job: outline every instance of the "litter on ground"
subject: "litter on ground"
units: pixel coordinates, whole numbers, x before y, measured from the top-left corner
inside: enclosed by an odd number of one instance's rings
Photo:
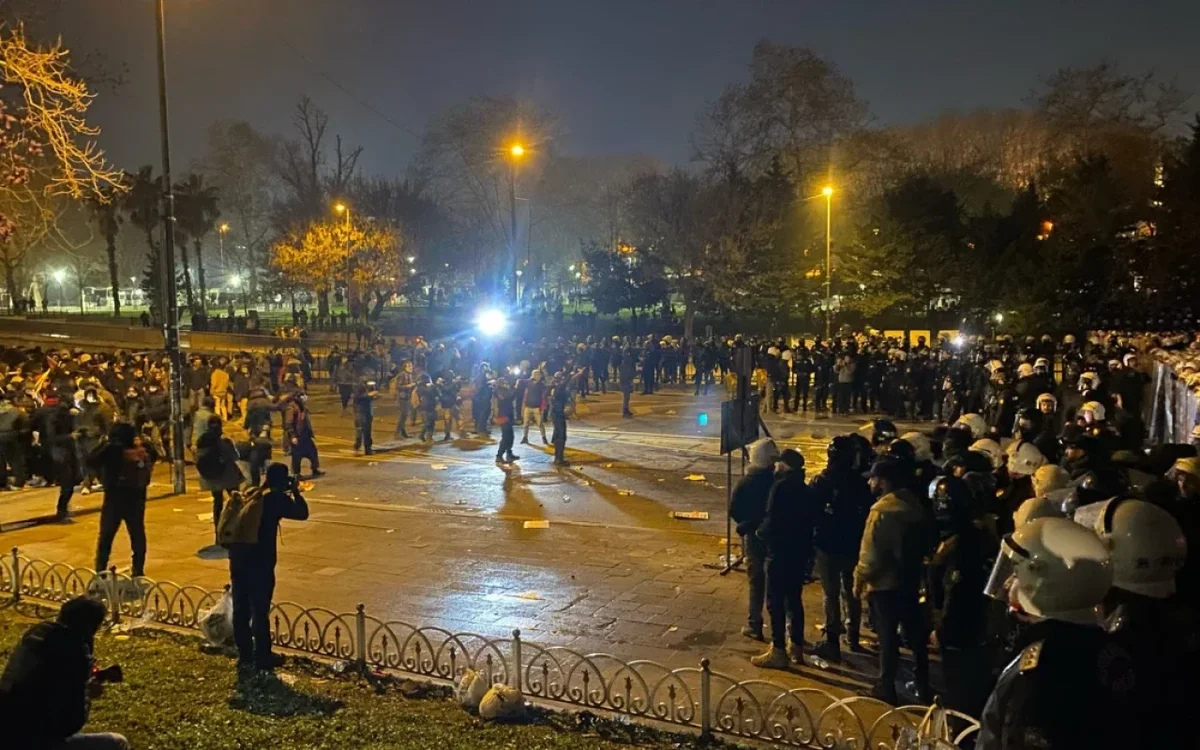
[[[547,529],[551,526],[549,520],[532,520],[530,521],[525,521],[523,525],[523,529]]]
[[[671,515],[673,518],[683,520],[709,520],[709,511],[673,511]]]

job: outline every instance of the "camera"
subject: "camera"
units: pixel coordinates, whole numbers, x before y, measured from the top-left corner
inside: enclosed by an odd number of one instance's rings
[[[120,665],[113,665],[103,669],[93,668],[92,679],[96,682],[101,683],[114,684],[123,682],[123,672]]]

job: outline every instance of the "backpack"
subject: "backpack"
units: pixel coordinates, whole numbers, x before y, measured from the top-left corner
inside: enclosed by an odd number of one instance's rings
[[[143,489],[150,484],[153,467],[149,454],[143,446],[123,449],[118,483],[121,487]]]
[[[197,448],[196,466],[198,474],[206,480],[215,480],[221,477],[225,469],[222,446],[220,440],[214,445],[207,445]]]
[[[260,488],[251,488],[245,491],[232,491],[217,523],[217,539],[220,546],[228,548],[233,544],[254,544],[258,542],[258,536],[263,514],[263,500]]]

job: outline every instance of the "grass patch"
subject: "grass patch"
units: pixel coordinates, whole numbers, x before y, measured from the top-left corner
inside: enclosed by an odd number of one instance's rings
[[[94,702],[87,730],[122,732],[135,748],[187,748],[191,750],[242,748],[373,748],[439,750],[511,749],[516,750],[605,750],[633,745],[656,750],[702,746],[700,741],[597,718],[586,712],[574,715],[537,710],[530,725],[489,724],[466,713],[447,697],[447,690],[405,680],[367,680],[338,677],[321,664],[292,658],[276,677],[260,676],[239,682],[232,659],[200,651],[200,640],[145,628],[129,636],[99,635],[96,646],[99,665],[121,664],[125,683],[106,686],[106,693]],[[35,620],[10,610],[0,610],[0,660],[6,661],[20,636]]]

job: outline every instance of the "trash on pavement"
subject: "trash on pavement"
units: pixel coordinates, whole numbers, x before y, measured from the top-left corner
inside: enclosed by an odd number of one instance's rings
[[[709,520],[709,511],[673,511],[671,515],[673,518],[681,520]]]
[[[303,481],[298,483],[298,489],[305,492],[311,491],[315,488],[315,484],[310,481]]]
[[[564,495],[563,494],[562,499],[564,503],[570,503],[572,498],[568,495]]]
[[[213,521],[213,514],[210,510],[210,512],[197,514],[197,519],[201,521]]]
[[[477,711],[482,700],[488,689],[487,682],[479,673],[472,669],[465,669],[456,687],[456,698],[462,707],[472,712]]]
[[[233,608],[231,594],[227,589],[214,606],[200,615],[199,627],[204,637],[214,646],[222,647],[232,644],[233,640],[232,612]]]
[[[677,410],[672,409],[665,411],[666,415],[672,415],[672,416],[677,414]]]
[[[612,463],[607,463],[603,465],[603,468],[609,469],[613,468],[614,464]]]
[[[633,490],[624,489],[620,489],[617,493],[621,496],[631,496],[635,494]]]
[[[439,471],[446,470],[448,465],[442,464],[431,464],[430,467],[432,470]]]
[[[547,529],[551,526],[549,520],[532,520],[524,522],[523,527],[525,529]]]
[[[685,477],[685,481],[706,481],[705,475],[701,474],[690,474]]]
[[[376,461],[371,461],[367,463],[369,467],[378,466],[378,462]]]
[[[543,598],[535,591],[528,591],[516,595],[516,598],[533,601],[539,601]]]
[[[520,691],[514,687],[502,684],[491,686],[480,702],[478,710],[480,718],[490,721],[519,721],[525,717],[526,710],[524,698]]]

